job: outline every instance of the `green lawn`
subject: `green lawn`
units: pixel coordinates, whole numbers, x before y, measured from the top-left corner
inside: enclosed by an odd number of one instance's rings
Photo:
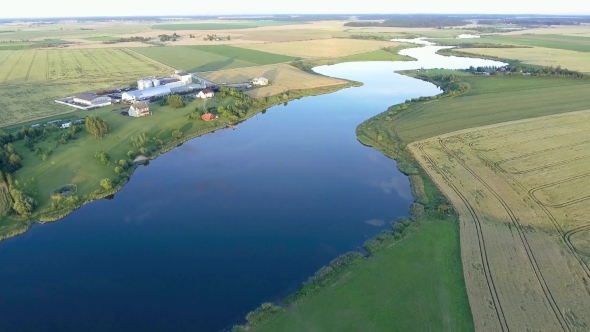
[[[222,56],[233,59],[237,59],[255,64],[262,65],[281,63],[299,60],[299,58],[265,52],[230,46],[224,45],[212,45],[210,46],[190,46],[190,48],[205,52]]]
[[[541,35],[531,34],[525,34],[523,35],[519,35],[501,36],[497,35],[489,36],[485,36],[481,38],[465,39],[434,39],[433,41],[437,41],[450,44],[474,44],[473,47],[477,47],[477,44],[492,44],[507,45],[530,46],[542,47],[584,52],[590,52],[590,37],[554,35],[546,34]]]
[[[150,27],[153,29],[160,30],[199,30],[219,30],[242,29],[271,26],[276,26],[300,24],[304,22],[268,21],[251,21],[237,22],[230,21],[226,22],[214,22],[192,23],[157,24]]]
[[[553,114],[581,110],[590,108],[590,80],[549,77],[497,76],[484,77],[477,76],[466,76],[462,79],[470,84],[471,88],[468,93],[460,97],[448,98],[427,102],[411,103],[409,109],[397,115],[390,121],[384,121],[389,113],[383,113],[363,124],[360,128],[374,133],[378,131],[385,134],[385,141],[390,140],[407,144],[411,142],[458,130],[508,121]]]
[[[276,331],[286,332],[313,331],[375,331],[470,331],[474,329],[463,277],[459,243],[459,227],[456,222],[435,220],[423,222],[418,231],[399,243],[350,268],[339,281],[324,289],[317,295],[287,309],[266,325],[250,330],[255,332]]]

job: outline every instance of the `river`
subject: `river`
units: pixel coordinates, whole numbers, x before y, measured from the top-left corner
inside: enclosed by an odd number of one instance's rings
[[[355,62],[315,68],[321,74],[364,82],[364,86],[294,101],[275,107],[239,125],[237,130],[225,129],[192,140],[136,170],[129,183],[112,200],[101,200],[84,206],[59,222],[35,226],[25,234],[0,242],[0,331],[217,331],[242,322],[245,314],[263,302],[279,302],[322,266],[342,253],[357,249],[367,239],[388,228],[388,222],[406,214],[412,198],[408,179],[396,169],[396,163],[373,149],[361,145],[355,138],[355,126],[389,106],[414,97],[435,95],[442,92],[432,84],[397,74],[394,70],[424,68],[459,68],[501,64],[493,61],[439,56],[434,53],[441,47],[428,46],[401,51],[419,60],[414,62]]]

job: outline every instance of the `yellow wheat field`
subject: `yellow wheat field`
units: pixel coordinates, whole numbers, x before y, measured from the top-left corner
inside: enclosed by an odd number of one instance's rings
[[[333,38],[335,39],[312,40],[274,43],[236,45],[239,47],[279,54],[304,58],[335,58],[354,54],[367,52],[386,47],[399,45],[399,43],[384,41],[375,41],[351,39],[345,39]]]
[[[509,59],[515,59],[523,62],[529,64],[545,66],[551,66],[555,67],[560,66],[567,69],[583,72],[590,72],[590,55],[586,52],[581,52],[551,48],[535,47],[530,48],[468,48],[457,50],[460,52],[465,52],[473,54],[478,54]]]
[[[231,69],[212,72],[200,73],[198,75],[210,81],[217,83],[240,83],[249,81],[256,77],[267,77],[272,83],[271,85],[254,89],[247,92],[250,96],[257,98],[271,96],[291,90],[308,89],[342,84],[347,82],[342,80],[333,78],[310,74],[286,64],[278,64],[274,65],[270,65]]]
[[[410,144],[409,149],[452,202],[460,216],[461,248],[465,279],[477,331],[590,331],[590,186],[590,114],[589,110],[499,124],[456,132]]]

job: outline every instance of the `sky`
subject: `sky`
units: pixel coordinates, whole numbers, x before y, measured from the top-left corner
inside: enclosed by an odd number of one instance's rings
[[[361,1],[343,0],[299,0],[295,1],[257,0],[192,1],[186,0],[122,0],[81,1],[77,0],[24,0],[14,1],[6,0],[7,2],[0,13],[0,18],[38,17],[121,16],[207,15],[271,14],[304,14],[397,13],[401,14],[412,13],[472,13],[495,14],[553,14],[590,15],[590,0],[531,1],[497,0],[487,2],[470,0],[455,0],[451,1],[429,0],[398,1],[386,0],[365,0]]]

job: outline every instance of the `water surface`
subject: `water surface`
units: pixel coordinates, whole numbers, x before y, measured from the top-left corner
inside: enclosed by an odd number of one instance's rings
[[[356,141],[355,127],[366,119],[383,111],[389,106],[411,98],[439,94],[440,90],[430,83],[395,74],[394,70],[422,68],[463,68],[482,65],[499,65],[494,61],[442,57],[434,54],[438,47],[427,47],[402,51],[420,60],[416,62],[374,62],[349,63],[315,68],[319,73],[365,82],[363,87],[346,89],[332,94],[306,98],[275,107],[239,125],[237,130],[222,130],[192,140],[138,169],[129,183],[111,200],[101,200],[85,206],[59,222],[36,226],[23,235],[0,243],[0,331],[217,331],[243,321],[244,314],[266,301],[279,302],[319,268],[340,254],[357,248],[368,238],[387,228],[389,221],[406,214],[412,199],[408,179],[397,170],[395,162]]]

